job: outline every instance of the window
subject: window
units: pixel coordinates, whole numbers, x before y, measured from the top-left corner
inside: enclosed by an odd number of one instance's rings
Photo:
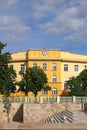
[[[53,63],[52,66],[52,70],[56,70],[56,63]]]
[[[8,66],[13,69],[14,66],[12,65]]]
[[[74,65],[74,71],[78,71],[79,70],[78,65]]]
[[[52,94],[55,95],[53,94],[57,94],[57,89],[55,88],[52,89]]]
[[[33,63],[33,67],[37,67],[37,63]]]
[[[68,90],[68,87],[67,82],[64,82],[64,90]]]
[[[46,90],[42,89],[42,94],[47,94],[48,92]]]
[[[64,64],[64,71],[68,71],[68,64]]]
[[[43,70],[47,70],[47,64],[45,63],[43,63]]]
[[[56,82],[57,80],[57,79],[56,75],[53,75],[52,78],[52,82]]]
[[[87,69],[87,65],[85,65],[85,69]]]
[[[25,64],[21,64],[20,68],[21,66],[20,71],[24,71],[25,69]]]

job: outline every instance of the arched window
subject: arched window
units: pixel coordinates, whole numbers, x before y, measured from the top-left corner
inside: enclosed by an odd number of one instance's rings
[[[48,92],[46,90],[42,89],[42,94],[48,94]]]
[[[57,94],[57,90],[58,89],[54,88],[53,87],[52,92],[53,95]]]
[[[57,77],[58,76],[54,75],[52,77],[52,82],[56,82],[57,81]]]

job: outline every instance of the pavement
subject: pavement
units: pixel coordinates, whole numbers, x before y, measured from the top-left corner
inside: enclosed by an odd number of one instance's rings
[[[3,130],[7,129],[10,130],[15,130],[13,129],[18,130],[23,130],[21,129],[28,130],[87,130],[87,124],[82,123],[78,124],[80,123],[76,123],[70,124],[71,123],[67,124],[53,124],[55,125],[51,124],[45,124],[47,125],[41,124],[37,124],[36,122],[36,124],[22,123],[13,122],[11,123],[7,124],[9,123],[3,123],[5,124],[0,123],[0,130],[2,129]]]
[[[13,129],[18,130],[87,130],[87,112],[81,111],[73,111],[74,116],[74,120],[73,123],[70,123],[67,121],[63,123],[51,122],[52,123],[48,122],[44,122],[30,123],[23,123],[17,122],[5,123],[7,122],[3,123],[0,123],[0,130],[2,129],[3,130],[7,129],[10,130],[15,130]]]

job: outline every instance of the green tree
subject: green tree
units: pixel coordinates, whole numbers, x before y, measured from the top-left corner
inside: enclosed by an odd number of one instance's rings
[[[2,51],[6,45],[7,44],[4,44],[0,42],[0,93],[4,95],[9,96],[12,91],[13,93],[16,89],[15,85],[16,81],[15,78],[16,80],[16,73],[14,69],[10,67],[8,66],[10,65],[8,65],[11,59],[11,54],[9,52],[3,53],[2,52]]]
[[[70,90],[69,95],[71,96],[75,95],[73,96],[85,96],[86,94],[82,86],[81,77],[79,76],[75,77],[68,78],[70,79],[67,81],[67,83],[68,85]]]
[[[80,73],[78,77],[80,81],[81,85],[86,92],[87,88],[87,69],[84,70]]]
[[[30,68],[26,68],[26,71],[21,71],[20,74],[22,76],[22,80],[19,82],[18,83],[19,87],[20,86],[19,90],[24,91],[25,93],[29,93],[27,92],[32,91],[35,96],[36,97],[38,93],[38,91],[41,91],[43,89],[47,91],[51,89],[49,86],[48,84],[47,86],[47,77],[43,70],[41,68],[37,67],[34,67]]]
[[[4,112],[8,113],[7,114],[8,121],[9,123],[9,115],[11,107],[11,104],[9,100],[10,93],[15,91],[16,89],[15,84],[16,86],[16,79],[15,81],[16,75],[15,69],[14,71],[13,68],[10,68],[9,65],[8,65],[11,59],[11,54],[9,52],[3,53],[3,50],[6,45],[7,44],[5,44],[1,42],[0,43],[0,94],[3,94],[3,98],[4,108]]]

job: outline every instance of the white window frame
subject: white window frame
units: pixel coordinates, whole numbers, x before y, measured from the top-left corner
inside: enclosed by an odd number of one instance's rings
[[[48,94],[48,91],[47,91],[43,89],[42,90],[42,94]]]
[[[52,90],[52,95],[56,95],[57,94],[57,90],[58,89],[54,88]]]
[[[79,66],[78,65],[74,65],[74,71],[78,72],[79,70]]]
[[[52,70],[56,70],[57,68],[56,63],[52,63]]]
[[[37,67],[37,63],[33,63],[33,67]]]
[[[64,64],[64,71],[68,71],[68,64]]]
[[[20,71],[24,71],[25,69],[25,64],[21,64],[20,67]]]
[[[54,75],[52,77],[52,82],[57,82],[57,77],[58,76]]]
[[[64,82],[64,90],[68,90],[68,86],[67,82]]]
[[[87,69],[87,65],[85,65],[85,69]]]
[[[13,69],[14,67],[14,65],[12,64],[8,66]]]
[[[44,69],[42,70],[47,70],[47,63],[43,63],[42,68]]]

